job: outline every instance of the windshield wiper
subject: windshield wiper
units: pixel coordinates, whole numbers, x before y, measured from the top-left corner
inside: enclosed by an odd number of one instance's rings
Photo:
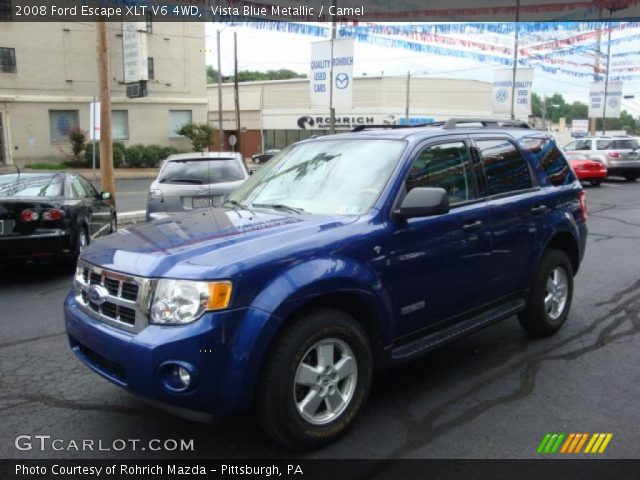
[[[305,210],[301,208],[297,207],[293,207],[283,204],[273,204],[257,203],[253,203],[251,206],[261,208],[270,208],[276,210],[286,211],[292,213],[301,214],[305,212]]]
[[[183,183],[201,185],[204,183],[200,180],[192,179],[172,179],[168,181],[171,183]],[[160,183],[166,183],[168,179],[163,179],[158,182]]]
[[[237,209],[249,211],[252,215],[253,214],[255,213],[246,205],[235,200],[228,200],[223,203],[222,207],[229,205],[233,206],[233,210],[236,211]]]

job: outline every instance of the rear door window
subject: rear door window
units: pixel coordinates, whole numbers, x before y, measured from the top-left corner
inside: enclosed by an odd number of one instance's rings
[[[478,139],[475,142],[485,173],[487,184],[488,196],[497,195],[529,189],[533,186],[530,170],[526,161],[513,143],[506,139]]]
[[[159,183],[178,184],[187,184],[200,185],[222,183],[240,181],[245,179],[245,174],[239,162],[235,159],[197,160],[190,160],[177,160],[167,161],[160,175]]]

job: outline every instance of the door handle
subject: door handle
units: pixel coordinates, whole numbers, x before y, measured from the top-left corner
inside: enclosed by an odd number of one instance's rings
[[[466,231],[467,232],[476,231],[482,229],[484,225],[482,221],[478,220],[477,221],[467,224],[466,224],[462,226],[462,230]]]
[[[549,209],[546,205],[542,204],[541,205],[533,206],[535,207],[531,208],[531,212],[535,214],[543,214],[548,212],[550,210]]]

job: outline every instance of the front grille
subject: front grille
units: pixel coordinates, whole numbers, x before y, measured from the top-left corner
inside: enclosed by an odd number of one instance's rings
[[[80,264],[75,283],[77,301],[87,312],[102,322],[130,331],[135,332],[142,330],[148,323],[147,318],[149,301],[152,288],[152,280],[127,275],[107,270],[88,264]],[[103,287],[102,297],[93,300],[89,292],[94,284]]]

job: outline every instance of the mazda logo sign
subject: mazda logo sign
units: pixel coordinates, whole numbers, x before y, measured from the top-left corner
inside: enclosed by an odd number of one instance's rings
[[[102,305],[107,299],[109,292],[103,286],[97,285],[91,285],[87,292],[87,296],[90,302],[97,305]]]

